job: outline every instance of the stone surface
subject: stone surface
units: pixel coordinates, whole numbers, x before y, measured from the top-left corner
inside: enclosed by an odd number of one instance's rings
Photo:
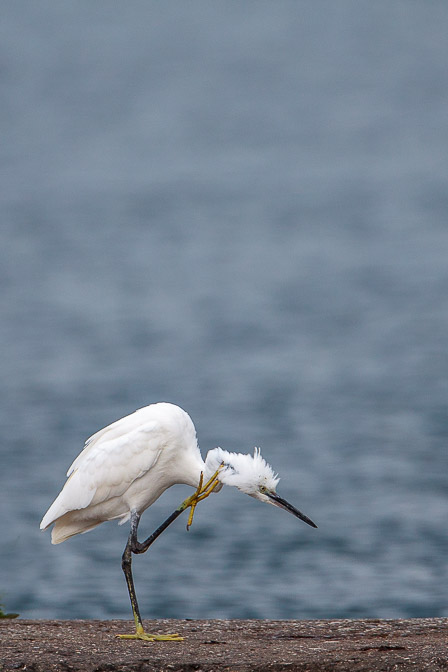
[[[35,672],[51,672],[57,670],[68,672],[146,672],[161,671],[172,672],[213,671],[240,672],[253,671],[288,672],[391,671],[396,670],[431,671],[448,670],[448,618],[391,620],[240,621],[236,620],[186,621],[173,620],[145,621],[146,631],[161,633],[177,632],[186,638],[183,642],[147,642],[117,639],[114,635],[133,631],[132,623],[122,621],[52,621],[0,620],[0,671],[25,670]]]

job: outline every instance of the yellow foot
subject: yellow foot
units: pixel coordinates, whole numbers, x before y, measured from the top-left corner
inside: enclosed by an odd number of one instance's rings
[[[220,482],[217,477],[219,472],[223,465],[222,463],[218,469],[205,485],[203,485],[203,473],[201,472],[199,484],[197,489],[194,494],[185,501],[182,506],[185,508],[191,507],[191,509],[187,524],[187,530],[189,530],[193,520],[195,509],[199,501],[201,501],[209,496],[220,484]]]
[[[171,634],[161,635],[150,633],[146,633],[143,629],[139,629],[133,634],[120,634],[116,635],[117,638],[126,639],[136,639],[153,642],[156,641],[183,641],[184,638],[176,634]]]

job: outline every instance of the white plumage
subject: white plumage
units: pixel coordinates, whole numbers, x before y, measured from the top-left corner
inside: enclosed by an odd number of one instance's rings
[[[223,467],[219,472],[218,477],[219,481],[225,485],[236,487],[243,492],[260,500],[260,495],[264,489],[274,492],[280,479],[274,472],[272,468],[265,460],[262,456],[259,448],[255,448],[253,456],[249,454],[231,453],[220,448],[216,448],[208,452],[205,462],[207,471],[206,474],[213,474],[222,463]]]
[[[140,514],[147,508],[171,485],[184,484],[197,487],[201,473],[205,468],[197,443],[195,428],[188,414],[179,407],[168,403],[157,403],[140,409],[97,432],[86,441],[85,448],[74,461],[67,473],[68,478],[61,492],[43,518],[40,527],[44,530],[55,521],[52,533],[52,543],[57,544],[76,534],[90,530],[106,520],[120,519],[120,524],[128,520],[133,509]]]

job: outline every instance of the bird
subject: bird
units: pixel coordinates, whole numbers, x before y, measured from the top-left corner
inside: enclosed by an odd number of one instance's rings
[[[179,633],[165,634],[147,633],[144,629],[136,594],[132,573],[132,555],[144,553],[168,526],[187,508],[191,509],[186,529],[191,526],[197,504],[226,485],[233,486],[261,501],[283,508],[313,527],[317,527],[312,521],[276,493],[278,478],[256,448],[253,455],[228,452],[218,447],[209,451],[204,462],[199,449],[195,427],[188,413],[178,406],[167,402],[157,402],[141,408],[103,428],[86,440],[84,448],[69,468],[65,485],[42,519],[39,527],[44,530],[54,523],[51,538],[52,544],[58,544],[77,534],[88,532],[107,520],[118,520],[120,525],[130,520],[130,532],[122,557],[122,568],[125,576],[135,624],[135,633],[117,636],[124,639],[138,639],[146,641],[183,641]],[[156,501],[165,490],[176,484],[185,484],[196,489],[143,543],[138,541],[138,527],[142,513]]]

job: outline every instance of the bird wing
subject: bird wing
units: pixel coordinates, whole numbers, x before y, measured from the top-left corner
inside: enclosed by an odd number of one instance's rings
[[[42,530],[69,511],[83,509],[100,503],[115,497],[120,497],[134,481],[142,476],[155,465],[165,444],[165,438],[162,426],[157,421],[151,421],[135,426],[135,421],[129,430],[128,416],[95,434],[69,469],[69,477],[60,493],[42,520],[41,526]]]
[[[116,421],[101,429],[86,439],[83,451],[77,457],[71,465],[67,472],[67,476],[70,476],[73,471],[83,462],[86,457],[98,444],[104,440],[114,440],[125,436],[136,429],[140,428],[144,422],[145,414],[148,415],[149,407],[143,407],[128,415]]]

